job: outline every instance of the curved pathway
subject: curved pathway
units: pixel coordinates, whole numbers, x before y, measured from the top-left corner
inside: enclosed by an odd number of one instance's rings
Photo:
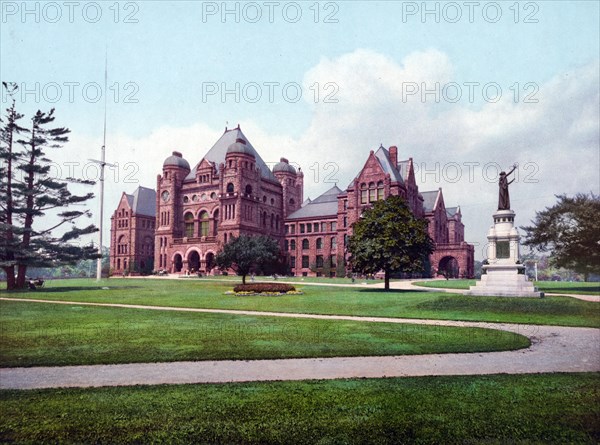
[[[62,387],[90,387],[107,386],[235,382],[322,379],[392,377],[413,376],[493,374],[504,373],[516,374],[550,372],[600,372],[600,329],[441,320],[430,320],[305,314],[228,310],[166,307],[5,298],[0,299],[59,304],[132,308],[150,310],[219,313],[296,318],[311,318],[373,322],[420,324],[445,326],[476,327],[509,331],[527,336],[533,342],[529,348],[513,351],[481,353],[435,354],[404,356],[350,357],[301,359],[178,362],[80,366],[17,368],[0,368],[0,389],[24,389]]]

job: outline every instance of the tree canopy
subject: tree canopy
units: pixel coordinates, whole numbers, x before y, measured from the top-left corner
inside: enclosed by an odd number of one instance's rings
[[[245,284],[246,277],[254,267],[261,267],[276,262],[280,254],[280,245],[273,238],[266,236],[257,236],[241,235],[238,237],[233,237],[216,256],[216,264],[222,269],[227,269],[232,268],[237,274],[242,276],[242,282]]]
[[[385,274],[385,289],[389,291],[389,282],[390,274],[394,272],[401,272],[410,273],[423,271],[427,262],[427,258],[434,250],[434,245],[428,233],[426,220],[415,217],[405,201],[400,196],[390,196],[385,200],[381,200],[374,203],[372,208],[366,209],[359,220],[352,227],[353,233],[349,240],[348,248],[351,255],[350,262],[354,271],[367,274],[376,273],[383,270]]]
[[[587,282],[591,273],[600,273],[600,197],[591,192],[590,194],[578,194],[573,197],[565,195],[557,195],[557,204],[537,213],[531,226],[521,227],[525,232],[525,239],[523,245],[531,247],[541,252],[551,252],[551,264],[583,274]]]
[[[2,83],[12,101],[4,117],[0,119],[0,160],[2,165],[0,175],[0,265],[6,273],[8,289],[23,288],[26,284],[27,267],[54,267],[64,264],[72,264],[81,259],[98,257],[96,249],[91,246],[81,246],[75,243],[81,236],[98,231],[92,223],[83,228],[77,227],[74,222],[81,217],[91,217],[89,210],[69,210],[69,206],[83,203],[93,197],[92,193],[77,195],[71,193],[67,187],[72,183],[92,185],[94,181],[83,181],[72,178],[56,178],[51,175],[51,160],[46,156],[45,149],[59,150],[68,140],[69,129],[61,127],[50,127],[55,120],[54,109],[46,113],[39,111],[32,117],[28,128],[18,125],[23,115],[17,112],[14,96],[17,90],[16,84]],[[44,218],[49,212],[53,214],[51,218]]]

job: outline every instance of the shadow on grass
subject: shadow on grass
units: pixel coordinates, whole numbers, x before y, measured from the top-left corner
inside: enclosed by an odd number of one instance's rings
[[[63,286],[57,287],[39,288],[34,290],[32,289],[13,290],[11,291],[3,290],[0,292],[13,295],[28,293],[33,293],[41,295],[48,293],[61,293],[79,291],[87,291],[110,290],[133,289],[140,288],[143,286],[110,286]]]
[[[357,292],[364,293],[371,293],[392,294],[396,294],[419,293],[425,293],[430,294],[433,292],[429,290],[411,289],[393,289],[387,290],[380,288],[362,288]]]
[[[600,286],[580,287],[561,287],[545,286],[542,284],[537,286],[549,293],[555,293],[559,294],[560,293],[567,294],[571,292],[581,292],[600,293]]]

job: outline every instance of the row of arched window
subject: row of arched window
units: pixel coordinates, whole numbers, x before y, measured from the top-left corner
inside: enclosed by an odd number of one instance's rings
[[[197,234],[198,237],[207,236],[211,235],[216,236],[219,217],[219,212],[217,208],[213,215],[213,223],[212,232],[210,229],[210,222],[211,220],[208,212],[203,209],[198,216],[198,222],[199,222]],[[196,233],[194,216],[190,211],[184,214],[184,236],[188,238],[194,237]]]
[[[296,251],[296,241],[292,239],[293,240],[284,240],[284,250]],[[329,241],[329,247],[332,251],[337,249],[337,237],[331,237]],[[301,242],[301,246],[302,250],[310,250],[310,243],[309,239],[304,238]],[[319,250],[324,248],[324,242],[323,238],[317,238],[315,244],[316,249]]]
[[[365,183],[361,183],[360,188],[361,204],[365,204],[370,202],[374,202],[378,200],[384,200],[384,186],[383,181],[378,181],[377,184],[371,181],[368,185]]]

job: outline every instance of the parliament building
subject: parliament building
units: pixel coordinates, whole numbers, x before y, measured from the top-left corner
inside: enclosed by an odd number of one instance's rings
[[[241,234],[269,235],[279,241],[285,261],[294,276],[339,276],[346,273],[347,244],[352,225],[372,202],[394,195],[400,195],[406,200],[415,215],[428,219],[430,235],[436,248],[430,259],[432,275],[445,270],[456,277],[472,277],[474,272],[474,247],[464,241],[464,229],[460,207],[446,207],[441,188],[433,191],[418,192],[412,158],[399,161],[397,147],[381,148],[370,152],[364,166],[344,191],[334,186],[315,199],[303,199],[303,173],[284,158],[270,169],[238,127],[226,131],[193,169],[178,151],[164,160],[161,174],[157,176],[156,190],[140,187],[131,195],[124,193],[111,219],[110,266],[113,274],[140,273],[161,270],[177,274],[195,273],[210,274],[218,273],[214,257],[228,240]]]

